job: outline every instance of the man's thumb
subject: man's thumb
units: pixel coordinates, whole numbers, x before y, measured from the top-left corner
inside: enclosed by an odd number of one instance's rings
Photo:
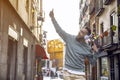
[[[54,12],[54,9],[52,9],[52,12]]]

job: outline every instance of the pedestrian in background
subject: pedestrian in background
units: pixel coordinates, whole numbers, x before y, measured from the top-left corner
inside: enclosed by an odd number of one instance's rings
[[[94,56],[90,46],[86,43],[84,38],[86,35],[90,35],[90,29],[88,28],[84,28],[80,30],[77,36],[66,33],[60,26],[56,20],[54,16],[54,14],[53,10],[51,11],[50,11],[49,15],[56,31],[59,35],[64,41],[66,43],[65,60],[64,69],[63,67],[64,73],[64,80],[85,80],[85,66],[84,61],[87,56],[91,64],[95,64],[96,60],[96,56]],[[97,47],[95,47],[93,46],[94,51],[98,52],[96,51],[98,51]]]

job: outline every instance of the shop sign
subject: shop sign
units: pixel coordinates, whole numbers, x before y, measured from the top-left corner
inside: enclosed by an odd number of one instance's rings
[[[9,25],[8,34],[10,36],[16,40],[18,40],[18,35],[17,31],[15,31],[13,27]]]
[[[25,37],[23,40],[23,45],[27,47],[28,47],[28,41]]]

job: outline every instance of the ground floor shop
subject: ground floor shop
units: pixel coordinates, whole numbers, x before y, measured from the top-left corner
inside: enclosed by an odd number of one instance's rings
[[[112,51],[114,52],[110,51],[112,52],[107,52],[108,55],[102,56],[101,56],[98,61],[99,69],[98,67],[99,72],[98,77],[99,75],[98,79],[99,78],[102,80],[119,80],[120,78],[120,61],[119,63],[120,59],[120,55],[119,51]]]
[[[85,60],[86,70],[85,69],[86,73],[86,80],[120,80],[120,51],[118,48],[117,50],[108,52],[104,51],[101,52],[97,61],[96,65],[92,66],[94,65],[89,64],[89,63],[88,59]]]

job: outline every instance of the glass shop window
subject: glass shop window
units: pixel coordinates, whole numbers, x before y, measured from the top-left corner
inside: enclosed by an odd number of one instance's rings
[[[107,57],[103,57],[102,59],[101,57],[101,76],[103,76],[108,77],[109,75],[108,62],[108,58]]]

